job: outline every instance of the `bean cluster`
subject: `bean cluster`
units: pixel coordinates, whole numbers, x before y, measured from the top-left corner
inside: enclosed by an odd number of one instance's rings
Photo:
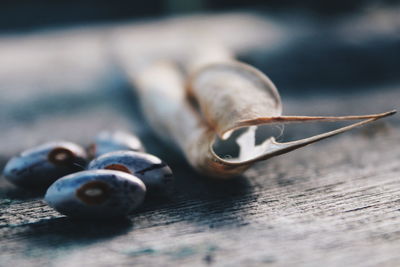
[[[78,145],[67,141],[50,142],[25,151],[9,160],[4,169],[3,174],[6,179],[17,186],[28,189],[47,189],[44,199],[48,204],[59,212],[71,217],[95,219],[125,216],[142,204],[146,194],[153,196],[168,196],[174,191],[174,178],[171,169],[160,159],[153,155],[146,153],[140,140],[134,135],[122,132],[102,132],[96,137],[94,142],[86,150]]]

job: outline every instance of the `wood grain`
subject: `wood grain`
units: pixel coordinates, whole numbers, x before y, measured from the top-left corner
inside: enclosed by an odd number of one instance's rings
[[[121,129],[135,131],[143,140],[148,150],[163,158],[172,168],[176,177],[176,193],[169,199],[148,199],[143,207],[125,220],[106,222],[73,221],[57,213],[42,201],[40,192],[27,192],[14,187],[1,178],[0,185],[0,266],[208,266],[397,266],[400,262],[400,125],[398,116],[349,133],[258,164],[240,177],[231,181],[214,181],[198,175],[190,169],[180,154],[156,139],[144,121],[124,76],[116,66],[93,59],[87,66],[86,76],[77,76],[80,71],[68,66],[65,71],[75,79],[71,90],[61,77],[50,79],[58,89],[49,94],[50,87],[32,86],[31,80],[27,79],[19,91],[7,90],[4,82],[1,87],[1,127],[0,161],[2,166],[10,156],[34,144],[51,139],[68,139],[86,145],[100,129]],[[378,112],[399,107],[400,91],[397,84],[390,86],[372,86],[365,92],[324,95],[293,95],[283,93],[284,114],[315,115],[336,115]],[[331,124],[310,124],[285,128],[285,138],[297,138],[328,129]],[[49,84],[40,80],[45,74],[38,70],[33,77],[41,84]],[[92,56],[101,58],[103,49],[93,52]],[[76,57],[76,65],[88,59]],[[0,76],[7,77],[4,69]]]

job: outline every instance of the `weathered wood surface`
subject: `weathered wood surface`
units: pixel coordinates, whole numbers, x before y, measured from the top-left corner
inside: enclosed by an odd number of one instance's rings
[[[79,31],[46,36],[6,37],[0,44],[1,59],[9,64],[2,64],[0,71],[0,128],[2,140],[0,147],[1,165],[16,152],[43,141],[62,138],[85,144],[101,129],[120,129],[131,130],[141,136],[149,151],[158,155],[170,164],[176,175],[176,194],[170,199],[148,200],[141,209],[126,220],[106,223],[73,221],[55,212],[42,201],[40,193],[30,193],[16,188],[1,179],[0,188],[0,266],[174,266],[178,265],[253,266],[267,265],[280,266],[396,266],[400,264],[400,123],[397,116],[256,165],[239,178],[223,182],[209,180],[194,173],[187,165],[181,155],[156,139],[143,120],[122,72],[117,68],[102,42],[104,35],[83,33]],[[399,108],[400,86],[396,84],[389,86],[370,86],[366,92],[319,95],[308,94],[301,96],[283,93],[284,113],[314,115],[360,114]],[[297,138],[327,129],[326,124],[287,127],[289,138]],[[42,46],[50,41],[52,48]]]

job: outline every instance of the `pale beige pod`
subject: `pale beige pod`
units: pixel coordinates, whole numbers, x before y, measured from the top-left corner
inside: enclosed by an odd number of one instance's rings
[[[150,63],[145,67],[130,69],[126,64],[125,69],[135,85],[146,117],[159,136],[168,141],[176,144],[182,151],[192,166],[205,175],[222,178],[229,178],[240,174],[256,162],[270,158],[349,130],[395,113],[395,111],[371,115],[334,117],[282,116],[282,106],[278,91],[268,77],[251,66],[228,59],[220,63],[214,63],[198,68],[186,79],[179,68],[173,62],[161,61]],[[255,131],[257,126],[265,124],[301,122],[312,121],[332,121],[351,120],[362,119],[363,121],[325,133],[292,142],[280,143],[276,142],[274,137],[268,138],[259,145],[255,145]],[[241,128],[248,129],[235,140],[240,149],[238,157],[232,158],[223,158],[215,153],[213,146],[218,138],[226,140],[232,132]]]
[[[245,126],[257,125],[259,121],[253,121],[259,118],[266,117],[274,117],[282,115],[282,106],[279,94],[275,86],[269,78],[255,68],[243,63],[232,61],[227,61],[220,63],[213,63],[201,68],[193,73],[189,78],[187,86],[190,95],[196,100],[200,107],[203,116],[221,138],[226,139],[230,134],[232,130]]]
[[[235,158],[222,158],[216,154],[213,148],[215,137],[208,145],[209,153],[213,155],[211,165],[217,172],[209,169],[202,164],[201,169],[212,175],[225,177],[238,174],[258,161],[267,159],[293,150],[368,123],[380,118],[394,114],[395,111],[377,114],[358,116],[345,116],[333,117],[319,116],[315,117],[303,116],[282,116],[282,107],[280,97],[276,88],[269,78],[256,69],[244,63],[232,61],[213,63],[203,67],[193,73],[189,79],[187,87],[190,95],[196,100],[204,119],[219,138],[226,140],[232,132],[240,128],[248,127],[247,131],[237,138],[236,141],[240,148],[239,156]],[[255,130],[258,125],[314,121],[333,121],[352,120],[360,119],[364,121],[311,137],[291,142],[281,143],[276,142],[273,136],[269,138],[259,145],[255,145]]]

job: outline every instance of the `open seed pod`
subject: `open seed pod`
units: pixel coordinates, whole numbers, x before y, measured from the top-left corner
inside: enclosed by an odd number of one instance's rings
[[[282,106],[279,94],[273,83],[262,73],[249,65],[231,60],[225,60],[219,63],[212,63],[199,68],[190,75],[188,81],[174,63],[163,61],[152,63],[142,68],[128,64],[124,65],[126,71],[137,89],[145,115],[153,128],[163,138],[178,145],[185,155],[188,161],[200,172],[209,176],[225,178],[239,175],[257,161],[265,160],[278,155],[286,153],[304,146],[349,130],[395,113],[395,111],[372,115],[331,117],[321,116],[316,117],[302,116],[282,116]],[[362,120],[362,121],[328,132],[292,142],[279,143],[272,137],[268,138],[259,145],[255,144],[255,133],[257,126],[267,124],[321,121],[343,121],[346,120]],[[217,139],[226,140],[235,131],[243,128],[248,129],[235,139],[240,149],[238,157],[224,158],[215,152],[214,145]]]

